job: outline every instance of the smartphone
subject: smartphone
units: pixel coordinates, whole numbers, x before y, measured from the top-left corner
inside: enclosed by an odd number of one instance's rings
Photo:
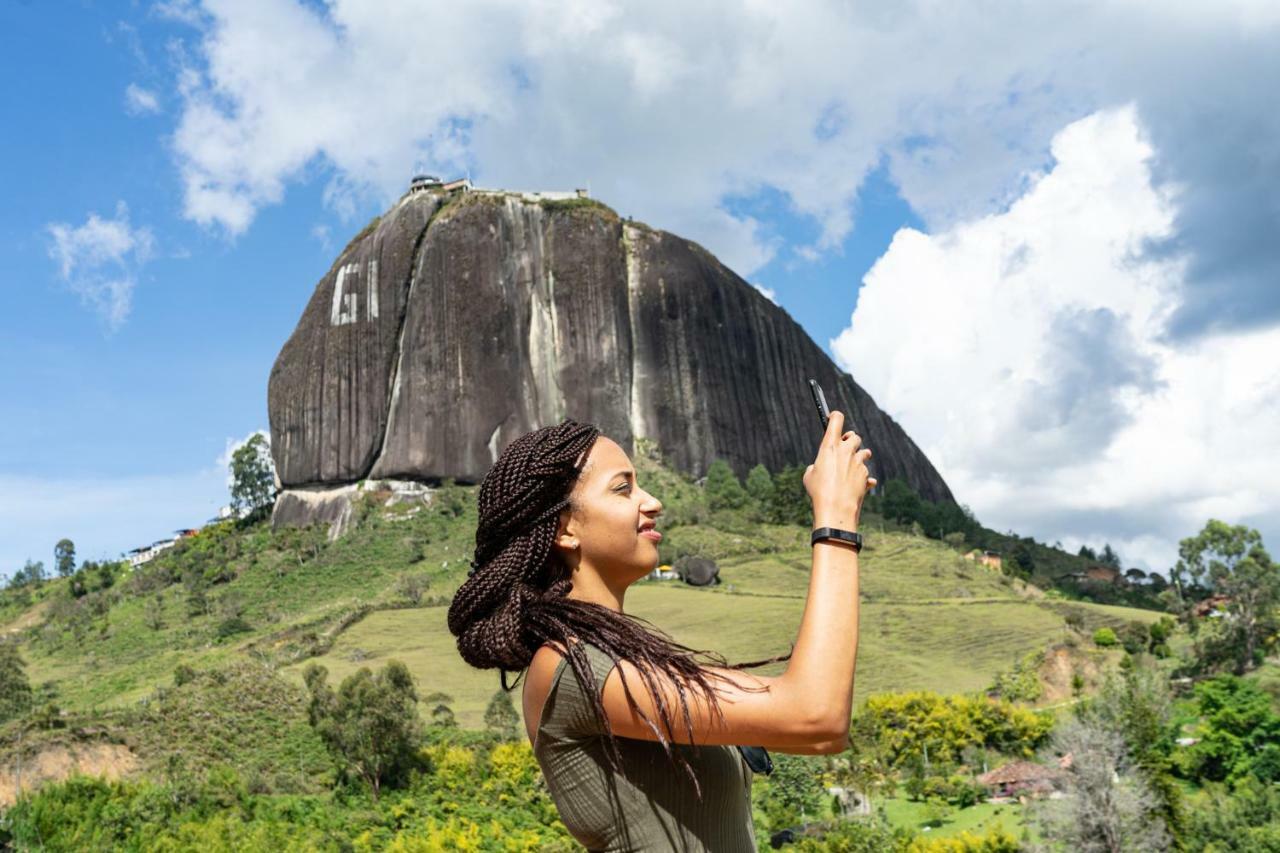
[[[808,382],[812,396],[820,417],[823,431],[825,433],[827,428],[830,412],[823,392],[820,385],[813,379],[809,379]]]

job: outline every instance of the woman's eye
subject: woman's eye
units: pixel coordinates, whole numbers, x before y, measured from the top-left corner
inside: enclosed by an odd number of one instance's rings
[[[624,490],[630,490],[630,484],[624,484],[614,491],[620,493]]]

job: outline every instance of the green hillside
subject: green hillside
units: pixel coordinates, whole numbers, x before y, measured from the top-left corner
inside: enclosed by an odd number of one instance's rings
[[[244,660],[262,661],[299,686],[304,663],[315,660],[327,667],[335,681],[360,668],[397,658],[409,665],[423,697],[439,690],[451,695],[460,725],[476,728],[499,682],[497,671],[475,671],[461,661],[445,625],[447,601],[465,573],[474,539],[476,488],[445,484],[430,505],[386,505],[387,492],[365,492],[354,530],[331,544],[320,529],[271,531],[265,523],[242,531],[229,522],[206,529],[135,572],[124,572],[112,585],[73,599],[65,579],[48,582],[32,592],[7,591],[0,612],[0,631],[19,635],[30,682],[67,712],[129,708],[171,682],[179,663],[202,671]],[[946,693],[981,690],[1019,658],[1069,637],[1066,614],[1078,613],[1085,637],[1097,626],[1158,618],[1155,612],[1060,600],[964,558],[952,545],[924,538],[868,514],[862,523],[869,542],[861,560],[863,585],[857,700],[874,692],[924,688]],[[665,501],[668,526],[663,556],[694,552],[718,560],[722,584],[699,589],[676,581],[642,581],[630,590],[625,606],[689,646],[720,652],[732,663],[786,653],[796,636],[806,596],[810,554],[805,527],[753,523],[744,511],[708,511],[700,488],[643,453],[636,461],[642,483]],[[404,593],[406,577],[425,583],[425,593],[414,607]]]

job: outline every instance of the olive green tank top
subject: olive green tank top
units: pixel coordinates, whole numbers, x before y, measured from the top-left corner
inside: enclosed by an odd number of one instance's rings
[[[672,744],[689,762],[702,789],[702,800],[698,802],[692,782],[683,768],[670,764],[659,742],[617,737],[623,772],[613,773],[607,757],[607,736],[593,713],[590,699],[567,658],[562,658],[554,673],[535,735],[534,752],[561,818],[569,832],[590,851],[756,851],[751,804],[752,771],[735,747],[718,745],[693,746]],[[583,644],[595,678],[590,688],[599,696],[614,663],[607,653],[589,643]]]

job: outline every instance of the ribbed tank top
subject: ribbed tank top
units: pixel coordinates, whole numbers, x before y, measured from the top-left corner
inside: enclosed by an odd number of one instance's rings
[[[751,803],[752,771],[734,746],[672,744],[672,749],[682,752],[697,775],[703,800],[698,801],[691,781],[681,767],[670,764],[659,742],[617,737],[623,772],[613,773],[607,757],[607,736],[593,713],[590,698],[566,657],[557,664],[539,721],[533,749],[562,820],[569,832],[590,851],[745,851],[756,852]],[[615,663],[606,652],[585,641],[583,645],[595,677],[591,688],[598,697]]]

